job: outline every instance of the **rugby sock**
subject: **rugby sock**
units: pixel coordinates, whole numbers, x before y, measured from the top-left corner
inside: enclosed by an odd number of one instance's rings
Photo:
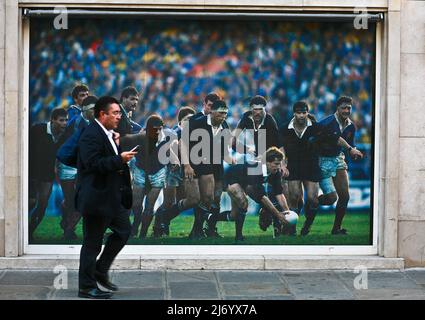
[[[146,238],[149,227],[153,219],[153,215],[152,212],[144,212],[142,216],[141,224],[141,228],[139,238]]]
[[[333,231],[341,229],[342,221],[345,215],[346,211],[346,206],[343,205],[337,204],[335,212],[335,218],[333,227]]]
[[[216,220],[219,221],[232,221],[234,220],[231,215],[231,211],[229,210],[227,211],[220,212],[216,214]]]
[[[304,228],[309,229],[313,223],[316,215],[317,213],[318,208],[312,208],[310,204],[306,204],[305,208],[305,212],[306,220],[304,226]]]
[[[170,208],[164,211],[165,222],[168,223],[179,215],[182,210],[183,212],[183,201],[185,200],[180,200]]]
[[[245,221],[246,214],[246,210],[241,209],[240,208],[237,216],[235,219],[235,226],[236,236],[236,240],[242,240],[243,238],[243,233],[242,235],[244,221]]]

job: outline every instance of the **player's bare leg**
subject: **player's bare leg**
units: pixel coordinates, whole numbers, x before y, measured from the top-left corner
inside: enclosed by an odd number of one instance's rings
[[[248,200],[246,195],[244,191],[240,185],[236,183],[236,184],[231,185],[226,189],[231,199],[232,207],[232,217],[235,222],[235,241],[244,241],[243,232],[243,225],[245,220],[246,214],[248,207]]]
[[[348,232],[344,229],[341,229],[342,222],[346,212],[347,207],[349,200],[349,181],[347,171],[343,169],[339,169],[334,180],[334,185],[338,196],[338,200],[336,205],[334,225],[333,224],[332,234],[340,235],[339,234],[345,235]]]
[[[133,205],[132,207],[134,218],[131,231],[131,236],[134,237],[138,234],[138,230],[142,220],[143,205],[145,194],[145,188],[133,185]]]
[[[145,207],[142,214],[141,228],[139,236],[139,238],[146,238],[149,227],[153,219],[154,211],[154,206],[157,199],[161,190],[161,188],[151,188],[147,195],[146,200]]]

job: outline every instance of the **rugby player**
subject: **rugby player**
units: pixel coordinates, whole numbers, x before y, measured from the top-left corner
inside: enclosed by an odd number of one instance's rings
[[[354,142],[354,138],[356,130],[354,123],[349,118],[351,114],[353,101],[351,97],[341,96],[336,103],[336,112],[332,115],[319,122],[322,128],[322,142],[320,145],[320,156],[319,161],[322,177],[320,184],[323,194],[319,198],[319,205],[331,205],[337,200],[334,224],[331,233],[333,235],[346,235],[348,230],[341,228],[343,219],[345,215],[349,199],[349,181],[347,171],[348,167],[345,161],[345,151],[355,160],[363,157],[363,154],[355,148]],[[327,143],[326,139],[333,141],[337,137],[341,137],[346,142],[342,144]]]
[[[192,116],[187,127],[183,129],[182,136],[184,137],[182,145],[182,161],[184,165],[184,176],[190,181],[196,178],[200,194],[200,203],[195,209],[195,217],[193,227],[189,237],[195,239],[204,238],[203,221],[218,215],[222,190],[223,168],[223,161],[232,163],[229,151],[231,140],[231,134],[226,121],[228,110],[226,103],[222,100],[215,100],[211,106],[211,113],[205,116],[200,117]],[[215,229],[208,228],[208,236],[217,237],[219,236]],[[202,155],[195,154],[195,150],[201,151]]]
[[[284,155],[277,147],[270,147],[264,154],[262,158],[262,162],[257,164],[249,163],[232,165],[225,171],[225,188],[231,199],[232,207],[231,216],[235,223],[235,242],[244,241],[243,232],[243,226],[248,206],[248,202],[247,195],[263,207],[262,208],[279,221],[281,225],[288,224],[284,216],[289,210],[283,191],[281,182],[282,176],[281,169],[281,165]],[[261,164],[261,168],[257,168],[258,164]]]
[[[60,139],[66,128],[68,117],[67,111],[59,107],[52,110],[49,123],[34,124],[29,131],[29,175],[30,179],[29,192],[29,208],[30,212],[29,229],[29,240],[32,241],[34,232],[44,217],[50,195],[55,177],[55,166],[56,154],[61,142]]]

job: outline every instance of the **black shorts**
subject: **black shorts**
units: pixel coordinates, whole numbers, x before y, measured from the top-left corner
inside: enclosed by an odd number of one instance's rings
[[[298,180],[303,181],[320,182],[321,178],[321,173],[318,161],[292,163],[288,161],[287,169],[289,170],[289,176],[285,180],[291,181]]]
[[[243,165],[241,164],[238,164],[234,165],[228,166],[224,172],[224,182],[223,189],[226,190],[228,186],[232,185],[237,183],[237,184],[241,185],[241,187],[245,189],[247,183],[246,170],[245,170]]]
[[[220,182],[223,178],[224,171],[223,169],[223,165],[219,164],[201,164],[199,165],[192,165],[192,169],[193,168],[195,172],[196,178],[200,178],[200,176],[205,175],[213,174],[215,179],[216,180],[220,180]]]

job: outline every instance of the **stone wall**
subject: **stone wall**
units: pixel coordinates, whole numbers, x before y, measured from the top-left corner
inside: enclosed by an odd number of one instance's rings
[[[407,266],[425,265],[425,137],[425,120],[423,107],[425,99],[425,1],[401,1],[400,8],[400,39],[401,43],[400,66],[400,129],[399,133],[400,141],[400,154],[393,160],[398,162],[400,167],[399,202],[398,255],[405,258]]]

